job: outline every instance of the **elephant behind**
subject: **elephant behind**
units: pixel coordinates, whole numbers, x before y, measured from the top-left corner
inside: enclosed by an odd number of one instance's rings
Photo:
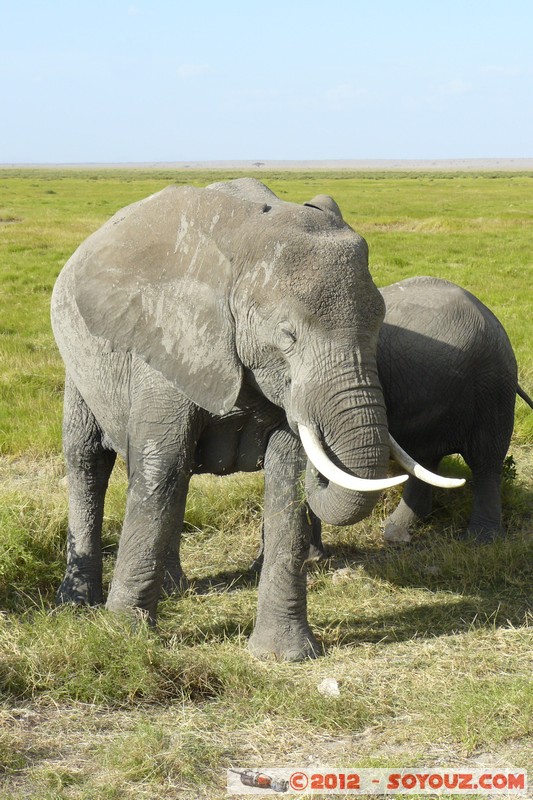
[[[433,488],[419,465],[436,472],[443,456],[459,453],[472,471],[473,503],[466,533],[481,542],[488,542],[501,533],[501,475],[513,428],[515,400],[517,394],[533,409],[533,401],[518,384],[516,359],[504,328],[492,312],[471,293],[448,281],[432,277],[414,277],[380,289],[386,304],[385,320],[378,339],[378,371],[384,394],[392,443],[391,451],[410,474],[397,507],[384,523],[384,538],[390,542],[409,542],[414,524],[431,513]],[[310,558],[323,559],[328,555],[322,542],[320,520],[311,513],[312,523]],[[401,445],[418,464],[414,467],[399,453],[397,445]],[[262,560],[262,546],[253,567],[257,568]]]
[[[458,452],[472,470],[473,503],[467,531],[480,541],[488,541],[501,531],[501,475],[513,428],[515,400],[518,391],[533,408],[533,403],[518,385],[516,359],[504,328],[491,311],[475,296],[451,282],[429,277],[415,277],[380,289],[386,305],[386,314],[378,345],[378,370],[386,402],[390,432],[415,459],[428,468],[436,470],[441,458]],[[432,505],[432,488],[412,475],[406,485],[399,505],[385,522],[384,537],[390,541],[410,541],[409,530],[416,521],[428,515]]]

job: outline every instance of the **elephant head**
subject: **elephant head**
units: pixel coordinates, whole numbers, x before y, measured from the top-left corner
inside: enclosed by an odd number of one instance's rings
[[[75,290],[76,302],[90,333],[103,338],[109,349],[136,353],[195,403],[215,415],[224,415],[254,390],[285,410],[290,427],[319,444],[331,467],[372,482],[359,484],[356,491],[329,481],[310,463],[306,473],[306,489],[310,507],[322,519],[333,524],[351,524],[369,513],[381,489],[404,478],[385,480],[389,450],[386,412],[376,366],[377,342],[385,305],[368,271],[368,251],[365,241],[345,223],[334,200],[322,195],[302,206],[281,200],[257,180],[243,179],[199,189],[191,187],[170,187],[119,212],[78,249]]]

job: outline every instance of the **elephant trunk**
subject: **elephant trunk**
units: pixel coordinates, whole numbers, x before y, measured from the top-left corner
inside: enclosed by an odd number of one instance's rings
[[[335,467],[354,476],[371,481],[378,481],[386,477],[389,454],[389,442],[385,407],[381,390],[376,380],[370,384],[332,397],[333,412],[329,418],[330,424],[320,425],[319,430],[312,431],[320,440],[326,455]],[[336,525],[349,525],[355,523],[369,514],[376,503],[385,484],[371,484],[361,491],[337,485],[333,471],[330,481],[309,459],[306,474],[306,493],[309,504],[314,513],[325,522]],[[388,485],[393,485],[406,478],[392,480]]]

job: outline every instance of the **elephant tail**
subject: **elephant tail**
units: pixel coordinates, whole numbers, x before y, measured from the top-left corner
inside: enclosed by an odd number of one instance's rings
[[[533,401],[525,391],[518,384],[517,389],[517,393],[533,410]]]

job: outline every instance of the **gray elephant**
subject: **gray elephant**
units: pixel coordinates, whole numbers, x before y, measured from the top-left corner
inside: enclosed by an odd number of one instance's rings
[[[117,452],[126,459],[129,483],[125,518],[107,607],[113,610],[142,609],[154,621],[171,538],[182,524],[189,479],[193,473],[265,469],[265,555],[259,588],[257,620],[249,645],[253,653],[297,660],[315,654],[318,648],[307,621],[305,562],[311,527],[299,483],[304,469],[306,497],[316,516],[335,525],[352,524],[369,513],[383,489],[407,478],[385,478],[389,454],[386,412],[377,372],[376,347],[385,305],[369,274],[367,244],[344,221],[333,199],[322,196],[303,206],[282,201],[257,180],[243,179],[206,187],[170,187],[119,212],[79,247],[59,275],[52,298],[52,326],[66,369],[63,435],[69,487],[69,521],[66,574],[58,593],[59,602],[94,603],[102,602],[102,566],[100,540],[105,492]],[[179,558],[175,548],[170,570],[179,581]],[[307,462],[300,437],[318,465]]]
[[[443,456],[460,453],[472,471],[473,487],[473,503],[467,532],[479,541],[490,541],[501,532],[501,475],[513,428],[515,400],[517,392],[533,409],[533,402],[518,384],[516,360],[506,332],[492,312],[471,293],[450,282],[432,277],[415,277],[380,289],[386,305],[385,320],[378,339],[378,371],[386,402],[389,429],[393,439],[392,451],[411,475],[404,489],[400,503],[384,523],[384,537],[389,542],[409,542],[413,525],[430,513],[432,506],[432,488],[420,466],[413,469],[397,450],[397,443],[407,448],[420,465],[436,471]],[[321,540],[320,522],[314,518],[311,551],[314,558],[327,556]]]
[[[473,503],[467,532],[480,541],[491,541],[501,530],[501,475],[513,428],[515,400],[517,392],[533,407],[533,402],[518,385],[516,358],[504,328],[491,311],[475,296],[451,282],[429,277],[415,277],[380,289],[386,305],[385,323],[381,329],[378,346],[378,370],[387,408],[389,428],[392,435],[421,464],[435,471],[444,455],[459,453],[472,471]],[[385,523],[384,536],[389,541],[409,541],[412,524],[431,513],[433,489],[426,483],[411,475],[404,489],[400,503]]]

